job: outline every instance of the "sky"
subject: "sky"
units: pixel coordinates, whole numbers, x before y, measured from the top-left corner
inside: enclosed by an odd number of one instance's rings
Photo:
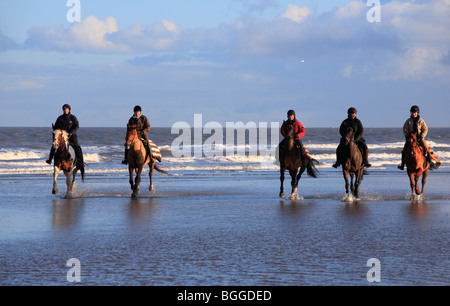
[[[78,5],[68,5],[68,0],[16,0],[0,2],[0,126],[46,127],[51,125],[62,112],[62,104],[70,104],[82,127],[123,127],[132,115],[134,105],[140,105],[153,127],[170,127],[179,121],[194,124],[194,114],[202,114],[203,123],[214,121],[225,126],[226,122],[282,122],[288,110],[293,108],[304,127],[338,127],[345,118],[349,107],[357,108],[359,118],[365,127],[402,127],[412,105],[420,105],[422,116],[430,127],[449,127],[450,97],[450,0],[413,1],[311,0],[173,0],[159,1],[79,0],[79,15],[73,12]],[[67,16],[81,18],[79,23]]]

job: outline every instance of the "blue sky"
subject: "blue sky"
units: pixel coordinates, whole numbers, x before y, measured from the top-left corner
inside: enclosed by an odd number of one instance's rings
[[[271,122],[285,119],[287,109],[294,109],[305,127],[337,127],[346,116],[346,110],[352,106],[358,108],[358,116],[366,127],[400,127],[408,116],[411,105],[416,104],[422,108],[422,116],[430,127],[450,126],[447,115],[450,111],[450,0],[410,1],[381,1],[380,22],[369,22],[366,15],[371,8],[363,0],[305,1],[248,0],[240,1],[227,0],[153,1],[81,0],[81,23],[68,23],[66,0],[17,0],[0,2],[0,126],[50,126],[62,112],[61,105],[69,103],[82,126],[125,126],[135,104],[141,105],[153,126],[169,127],[179,120],[193,124],[194,113],[202,113],[204,122]]]

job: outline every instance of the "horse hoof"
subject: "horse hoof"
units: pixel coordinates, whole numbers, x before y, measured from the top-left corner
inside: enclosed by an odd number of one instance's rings
[[[139,196],[135,193],[134,192],[131,196],[132,199],[137,199],[138,197]]]
[[[57,189],[53,189],[52,192],[53,196],[54,195],[58,194],[58,190]]]
[[[149,188],[149,191],[154,191],[154,187],[152,184]]]
[[[285,194],[283,193],[281,193],[279,194],[280,198],[284,198],[285,196]]]

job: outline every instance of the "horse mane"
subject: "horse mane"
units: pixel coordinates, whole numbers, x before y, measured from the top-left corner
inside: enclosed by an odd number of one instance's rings
[[[69,141],[69,133],[64,130],[60,129],[55,129],[53,133],[54,133],[56,137],[59,134],[57,133],[61,133],[64,141],[67,144]]]

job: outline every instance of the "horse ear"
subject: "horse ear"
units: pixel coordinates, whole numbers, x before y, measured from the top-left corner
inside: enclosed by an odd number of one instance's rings
[[[52,122],[52,129],[55,130],[55,126]]]

